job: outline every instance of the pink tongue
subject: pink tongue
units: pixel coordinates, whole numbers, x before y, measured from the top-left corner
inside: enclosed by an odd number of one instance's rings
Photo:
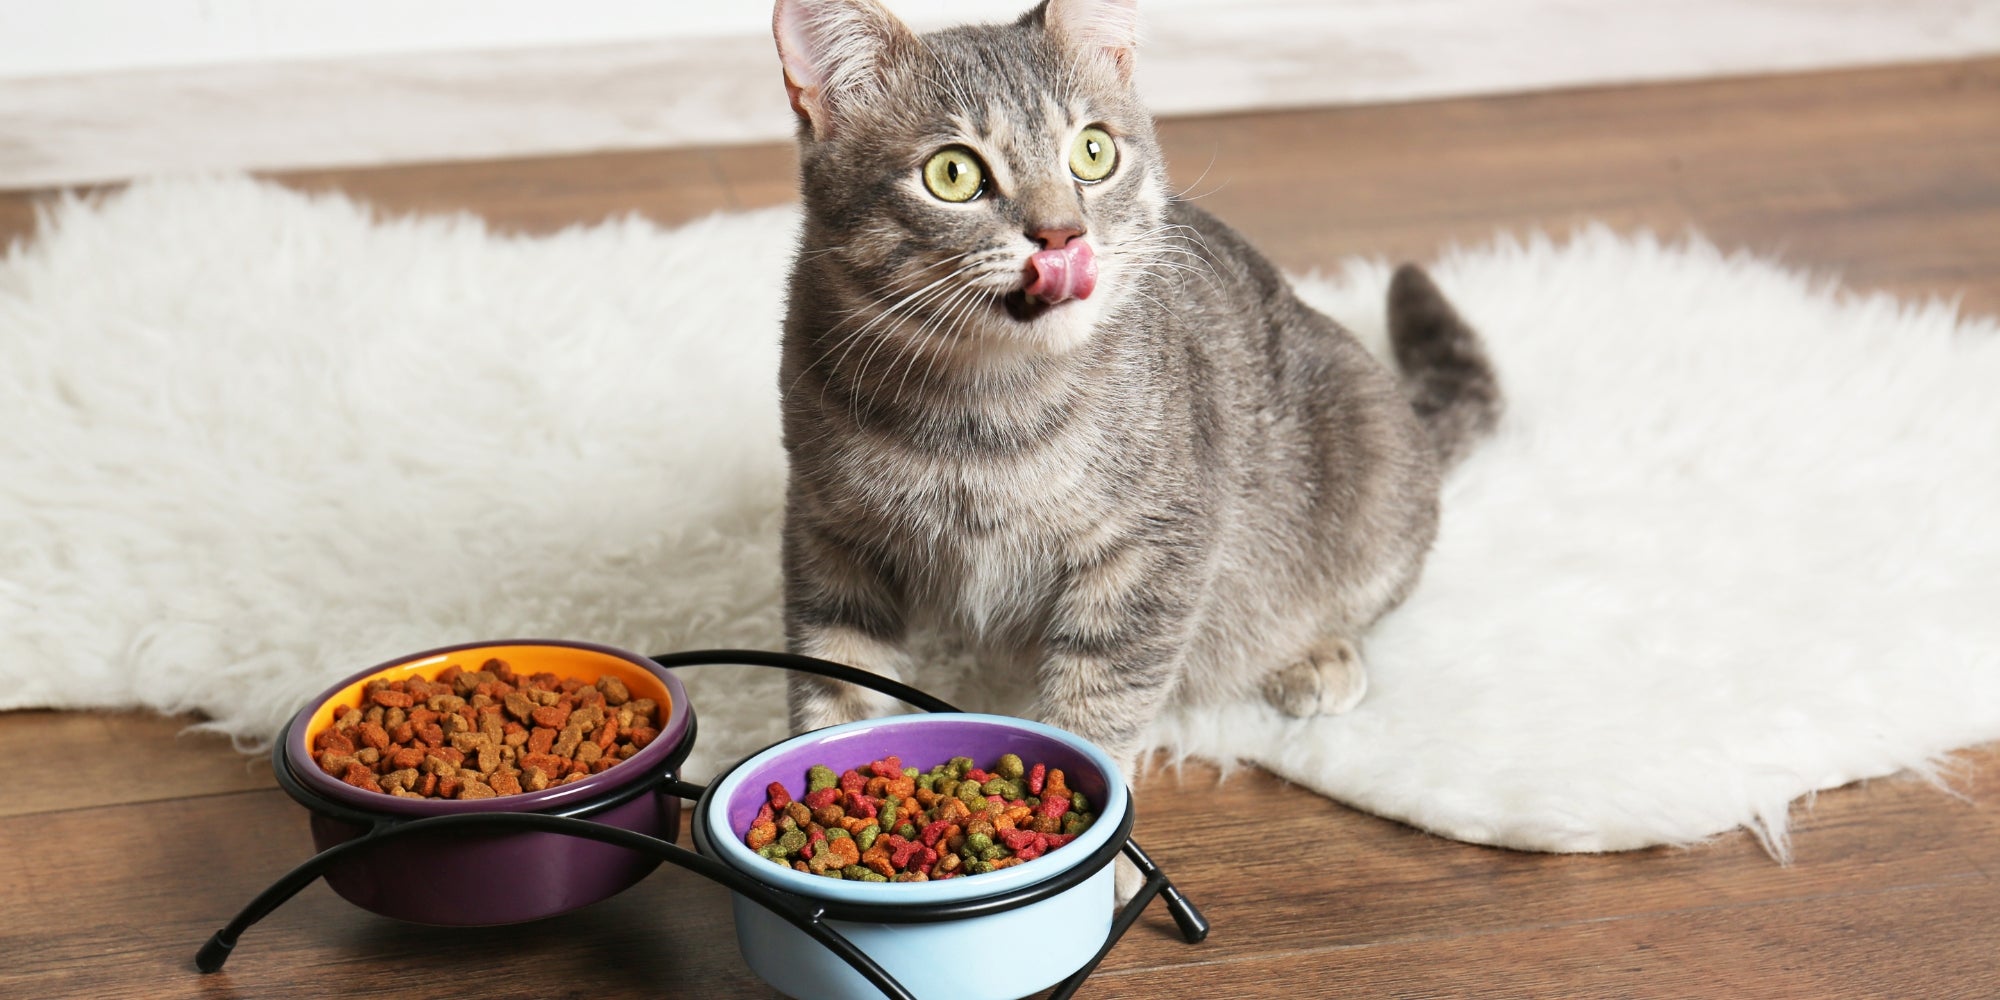
[[[1029,258],[1029,269],[1033,277],[1025,292],[1049,302],[1088,298],[1094,289],[1097,277],[1097,266],[1090,244],[1080,239],[1071,239],[1063,248],[1038,251]]]

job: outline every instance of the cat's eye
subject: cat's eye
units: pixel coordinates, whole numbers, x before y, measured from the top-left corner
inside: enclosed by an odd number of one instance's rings
[[[1099,181],[1110,175],[1116,165],[1117,153],[1115,145],[1109,133],[1100,127],[1092,126],[1082,129],[1070,151],[1069,164],[1071,172],[1080,180],[1087,183]]]
[[[978,158],[969,150],[963,147],[953,146],[939,151],[930,158],[923,168],[923,179],[928,190],[939,199],[949,202],[965,202],[977,197],[985,190],[986,182],[985,172]]]

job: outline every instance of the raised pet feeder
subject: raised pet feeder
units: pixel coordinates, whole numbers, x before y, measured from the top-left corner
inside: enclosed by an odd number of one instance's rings
[[[273,749],[273,770],[282,788],[309,810],[317,854],[269,886],[200,949],[195,962],[204,974],[221,969],[244,931],[320,877],[348,901],[379,914],[432,925],[514,924],[557,914],[614,895],[667,861],[732,889],[740,951],[753,971],[779,990],[815,1000],[1019,997],[1053,986],[1052,998],[1072,997],[1155,896],[1161,896],[1190,944],[1206,938],[1208,923],[1129,836],[1134,819],[1128,790],[1103,751],[1071,734],[1024,720],[964,713],[919,690],[848,666],[790,654],[749,650],[696,651],[646,658],[607,647],[572,642],[521,640],[466,644],[419,654],[363,671],[322,694],[289,722]],[[609,673],[664,708],[659,737],[621,764],[568,785],[475,801],[404,799],[353,788],[324,774],[310,757],[311,740],[370,679],[436,675],[454,659],[500,657],[525,674],[544,670],[587,680]],[[755,857],[738,839],[768,782],[817,762],[845,768],[895,753],[924,769],[967,751],[984,756],[1011,752],[1066,768],[1073,785],[1100,805],[1100,819],[1082,838],[1042,858],[998,872],[928,883],[848,883],[792,872]],[[696,715],[671,667],[730,664],[791,670],[856,683],[933,713],[866,721],[799,735],[751,756],[702,786],[677,777],[696,737]],[[982,984],[989,994],[966,994],[966,984],[927,980],[917,956],[1029,927],[1064,946],[1012,979]],[[1122,853],[1145,877],[1139,892],[1113,914],[1112,864]],[[683,800],[694,802],[692,851],[675,843]],[[539,875],[502,884],[466,875],[498,866]]]

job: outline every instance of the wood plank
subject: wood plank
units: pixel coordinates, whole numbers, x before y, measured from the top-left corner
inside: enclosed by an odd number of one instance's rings
[[[1848,934],[1824,923],[1832,915],[1893,928],[1952,927],[1968,914],[1993,926],[2000,820],[1913,782],[1886,782],[1822,797],[1793,868],[1780,869],[1740,836],[1708,848],[1595,857],[1527,855],[1450,843],[1347,810],[1252,771],[1214,787],[1214,774],[1198,767],[1181,776],[1158,774],[1140,784],[1142,840],[1216,923],[1210,943],[1185,947],[1157,907],[1112,956],[1099,995],[1198,996],[1229,982],[1303,983],[1352,971],[1365,959],[1383,986],[1419,967],[1442,993],[1457,995],[1494,975],[1484,961],[1441,962],[1444,954],[1569,956],[1581,964],[1516,965],[1515,975],[1592,986],[1596,958],[1652,940],[1672,954],[1703,954],[1716,927],[1760,927],[1809,957],[1844,946]],[[35,956],[0,968],[0,995],[184,996],[223,986],[246,995],[557,995],[586,982],[593,997],[655,996],[668,981],[682,997],[765,997],[735,958],[724,891],[672,868],[603,904],[534,925],[483,929],[419,928],[366,914],[317,885],[247,934],[223,978],[199,978],[189,967],[193,950],[268,882],[310,853],[304,812],[275,790],[0,818],[0,895],[16,902],[0,911],[0,953]],[[1966,790],[1981,797],[2000,789],[1989,753]],[[1960,961],[1932,982],[1965,984]],[[1261,831],[1284,850],[1245,850]],[[1195,817],[1202,811],[1236,819],[1221,828]],[[1743,960],[1754,970],[1775,951],[1758,951]],[[1802,997],[1822,981],[1793,978]]]
[[[216,794],[275,787],[266,756],[239,753],[225,737],[188,730],[199,720],[188,717],[165,717],[143,713],[98,713],[27,711],[0,715],[0,760],[11,762],[0,782],[0,818],[110,805]],[[60,759],[60,766],[34,766]]]

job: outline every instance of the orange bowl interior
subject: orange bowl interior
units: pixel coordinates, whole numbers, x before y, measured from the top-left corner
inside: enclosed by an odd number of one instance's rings
[[[658,718],[665,721],[671,709],[671,698],[665,686],[655,674],[625,659],[594,650],[556,645],[522,644],[497,644],[464,648],[396,663],[351,682],[315,708],[304,733],[307,747],[313,746],[319,734],[332,725],[338,716],[357,703],[365,686],[376,679],[395,680],[420,677],[430,681],[454,663],[468,671],[477,671],[488,659],[503,659],[516,673],[524,675],[545,672],[593,683],[606,674],[623,681],[633,698],[650,698],[658,704]]]

